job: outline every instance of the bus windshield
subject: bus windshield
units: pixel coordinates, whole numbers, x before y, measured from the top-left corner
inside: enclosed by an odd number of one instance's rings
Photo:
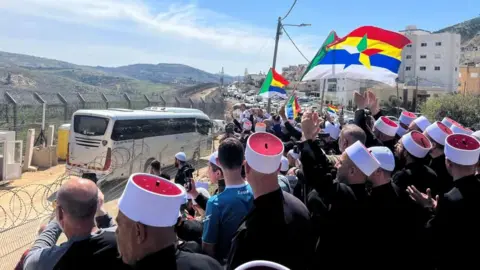
[[[82,115],[76,115],[74,118],[74,132],[80,134],[91,136],[100,136],[104,135],[109,123],[109,119],[102,117]]]

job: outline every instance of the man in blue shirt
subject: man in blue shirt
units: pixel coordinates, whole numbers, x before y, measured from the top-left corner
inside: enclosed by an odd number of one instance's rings
[[[228,138],[221,143],[218,150],[218,163],[223,171],[226,186],[224,191],[211,197],[207,203],[203,228],[202,243],[202,248],[205,253],[215,258],[223,264],[230,249],[231,241],[239,225],[243,219],[251,209],[253,205],[253,194],[250,187],[241,176],[242,165],[244,158],[244,151],[242,143],[238,139],[232,138]]]

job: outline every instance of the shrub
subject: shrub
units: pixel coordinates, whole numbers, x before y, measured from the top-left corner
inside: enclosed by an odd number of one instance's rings
[[[421,113],[434,122],[436,120],[441,120],[445,117],[449,117],[467,127],[473,128],[477,130],[480,129],[480,96],[466,95],[461,95],[458,94],[454,95],[445,95],[438,97],[429,98],[425,103],[421,105]]]

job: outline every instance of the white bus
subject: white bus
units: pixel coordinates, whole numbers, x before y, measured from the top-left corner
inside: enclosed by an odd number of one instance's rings
[[[91,178],[94,174],[98,184],[104,181],[127,178],[130,174],[138,172],[148,172],[150,163],[155,159],[159,160],[163,167],[173,165],[175,152],[183,151],[189,160],[196,160],[211,153],[213,141],[211,131],[212,123],[208,116],[199,110],[178,108],[158,108],[152,107],[144,110],[112,109],[100,110],[78,110],[73,114],[68,147],[67,170],[74,174]]]

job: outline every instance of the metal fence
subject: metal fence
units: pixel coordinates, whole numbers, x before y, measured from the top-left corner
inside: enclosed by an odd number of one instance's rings
[[[196,108],[200,109],[212,119],[224,119],[225,104],[222,96],[215,90],[211,95],[201,98],[172,97],[159,95],[152,96],[142,95],[117,95],[98,93],[88,93],[84,94],[76,93],[44,93],[21,91],[5,91],[0,94],[0,130],[7,130],[16,131],[16,139],[25,141],[28,129],[35,129],[38,136],[41,128],[43,114],[45,114],[45,127],[54,124],[56,128],[62,124],[69,123],[74,112],[80,109],[101,109],[116,108],[143,109],[150,106]]]
[[[212,119],[224,119],[226,104],[221,96],[220,91],[215,91],[205,97],[197,99],[181,97],[142,96],[122,95],[118,96],[102,94],[75,94],[16,92],[8,92],[0,93],[0,130],[13,130],[17,132],[17,139],[25,141],[28,128],[35,128],[38,134],[41,127],[42,117],[45,108],[46,126],[53,124],[57,127],[61,124],[70,122],[72,114],[79,109],[96,109],[119,108],[142,109],[149,106],[197,108],[203,111]],[[39,226],[48,222],[54,209],[53,204],[56,192],[61,185],[70,176],[66,173],[53,180],[45,181],[41,176],[30,184],[12,188],[0,186],[0,269],[13,269],[24,251],[29,248],[36,237]],[[116,200],[121,194],[125,185],[125,180],[105,183],[101,188],[104,192],[106,202]],[[192,162],[197,170],[206,166],[206,160],[199,159]],[[128,157],[135,160],[137,153],[127,153],[118,157],[121,158]],[[170,167],[165,171],[174,177],[177,169]],[[125,163],[125,160],[120,160],[116,163]]]

